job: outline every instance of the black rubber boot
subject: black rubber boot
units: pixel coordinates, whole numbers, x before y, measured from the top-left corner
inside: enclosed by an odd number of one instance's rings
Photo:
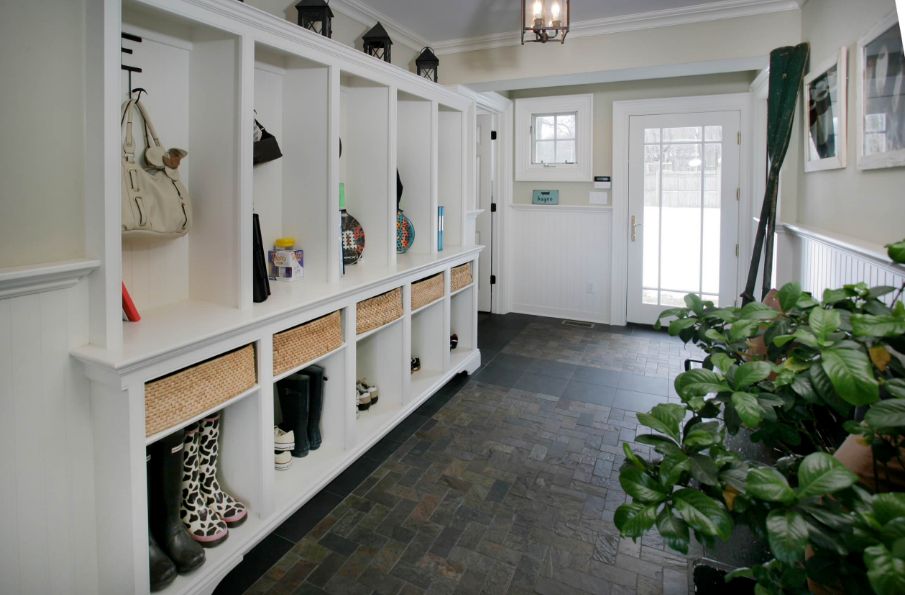
[[[280,427],[285,431],[293,430],[295,438],[295,447],[291,452],[292,456],[298,458],[307,456],[309,449],[309,443],[307,435],[309,412],[309,377],[301,373],[296,373],[287,377],[278,383],[278,388],[283,421]]]
[[[200,567],[205,562],[205,553],[201,546],[190,537],[180,517],[180,506],[182,494],[183,442],[184,432],[180,430],[160,440],[151,446],[152,455],[149,478],[152,491],[149,505],[152,521],[152,534],[160,548],[172,561],[180,575]]]
[[[174,564],[162,551],[156,543],[153,537],[149,535],[149,559],[150,581],[150,590],[153,592],[161,591],[171,584],[177,575],[177,571]]]
[[[324,402],[324,384],[327,379],[324,374],[324,368],[317,365],[312,365],[302,371],[309,377],[309,414],[307,428],[307,434],[310,450],[316,450],[321,446],[322,438],[320,427],[320,423],[322,415]]]
[[[177,577],[177,572],[174,564],[160,549],[151,533],[151,497],[152,491],[150,477],[151,477],[150,466],[151,456],[147,455],[147,461],[148,479],[147,483],[149,534],[149,562],[150,590],[154,592],[162,590],[168,586]]]

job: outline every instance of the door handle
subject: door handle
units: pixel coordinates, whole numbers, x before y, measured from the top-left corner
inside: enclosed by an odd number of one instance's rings
[[[640,223],[636,223],[636,216],[632,214],[631,219],[631,241],[637,241],[637,234],[636,232],[637,228],[643,225]]]

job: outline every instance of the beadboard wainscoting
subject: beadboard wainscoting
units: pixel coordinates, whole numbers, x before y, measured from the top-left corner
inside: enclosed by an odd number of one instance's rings
[[[98,266],[97,262],[83,261],[0,271],[0,453],[0,506],[6,519],[0,535],[0,593],[98,593],[96,526],[94,490],[92,421],[88,382],[69,350],[88,341],[88,285],[82,277]]]
[[[797,224],[785,224],[778,226],[779,258],[777,264],[777,279],[779,284],[798,279],[803,289],[819,298],[827,288],[836,288],[849,283],[864,282],[871,286],[900,286],[905,280],[905,268],[891,262],[887,256],[885,248],[881,245]]]
[[[610,296],[612,211],[604,207],[511,205],[509,222],[510,236],[510,280],[511,310],[515,312],[604,323],[609,322]]]

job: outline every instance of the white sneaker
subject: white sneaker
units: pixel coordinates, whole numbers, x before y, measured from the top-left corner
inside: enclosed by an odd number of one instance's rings
[[[275,451],[275,470],[284,470],[288,469],[291,465],[292,461],[292,457],[290,451]]]
[[[295,447],[294,431],[291,430],[286,433],[277,426],[274,426],[274,451],[292,451]]]

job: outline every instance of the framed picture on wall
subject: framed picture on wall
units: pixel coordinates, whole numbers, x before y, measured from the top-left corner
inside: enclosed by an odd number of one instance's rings
[[[847,129],[847,47],[842,47],[832,59],[821,64],[805,77],[803,85],[805,172],[821,171],[846,167]]]
[[[871,169],[905,166],[905,71],[905,57],[903,53],[902,34],[896,14],[892,13],[869,31],[859,40],[857,48],[858,72],[858,87],[857,91],[858,107],[858,168]]]

